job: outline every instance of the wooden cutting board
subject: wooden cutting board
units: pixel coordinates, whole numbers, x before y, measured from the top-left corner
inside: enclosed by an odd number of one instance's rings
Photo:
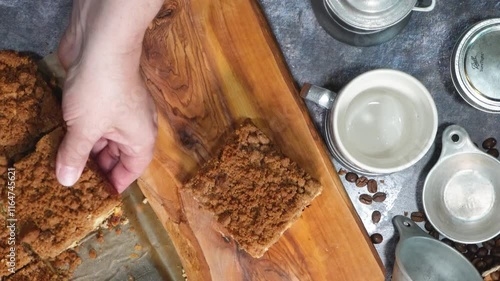
[[[302,280],[384,280],[383,266],[333,167],[323,143],[310,118],[259,5],[257,0],[167,0],[146,34],[142,62],[142,70],[149,88],[157,103],[159,114],[159,132],[155,156],[149,168],[139,180],[140,186],[170,235],[179,253],[189,280]],[[201,209],[191,197],[179,191],[179,187],[207,160],[214,155],[224,136],[240,120],[247,117],[252,119],[283,151],[322,183],[324,191],[305,211],[302,216],[261,259],[254,259],[239,249],[234,241],[221,235],[212,216]]]

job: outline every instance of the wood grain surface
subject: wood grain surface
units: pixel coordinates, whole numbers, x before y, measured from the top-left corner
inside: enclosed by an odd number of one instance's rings
[[[149,88],[157,103],[159,114],[159,134],[154,158],[146,173],[138,180],[141,188],[170,235],[180,255],[189,280],[344,280],[384,280],[383,267],[341,183],[322,142],[311,121],[264,16],[256,0],[184,0],[167,0],[146,34],[142,62],[142,70]],[[213,217],[201,209],[189,195],[179,191],[180,186],[207,160],[215,154],[225,135],[243,118],[251,118],[281,149],[286,155],[298,163],[323,184],[325,190],[304,212],[302,216],[261,259],[254,259],[239,249],[234,241],[223,237]]]

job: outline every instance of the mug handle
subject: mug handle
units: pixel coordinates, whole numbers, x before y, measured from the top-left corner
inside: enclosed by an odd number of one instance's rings
[[[433,10],[435,6],[436,2],[436,0],[418,0],[416,6],[412,9],[413,11],[422,12],[429,12]]]
[[[307,100],[311,101],[320,106],[326,109],[331,109],[334,101],[337,94],[327,89],[323,88],[307,83],[305,83],[300,93],[301,97]]]

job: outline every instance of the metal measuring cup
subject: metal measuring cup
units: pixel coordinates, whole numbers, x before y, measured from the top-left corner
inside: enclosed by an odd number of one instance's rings
[[[463,255],[451,247],[425,233],[421,228],[408,218],[403,216],[397,216],[393,218],[393,223],[400,235],[400,240],[396,248],[396,259],[393,272],[392,281],[481,281],[483,280],[476,269],[473,266]]]

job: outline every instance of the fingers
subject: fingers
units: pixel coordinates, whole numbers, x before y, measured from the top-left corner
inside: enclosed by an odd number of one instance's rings
[[[151,160],[151,156],[137,157],[131,157],[124,155],[122,155],[119,162],[118,162],[109,175],[109,179],[117,191],[121,193],[134,181],[141,175],[148,165]]]
[[[94,143],[98,140],[93,140],[83,134],[78,130],[74,128],[68,127],[68,130],[58,150],[56,161],[56,175],[59,183],[65,186],[71,186],[75,184],[81,175]]]
[[[76,58],[80,52],[81,48],[81,36],[77,29],[77,21],[79,17],[79,9],[78,5],[74,4],[73,6],[71,20],[63,35],[61,39],[57,50],[57,54],[63,68],[67,71]]]
[[[108,142],[108,145],[103,149],[101,151],[96,157],[96,160],[98,164],[104,173],[107,174],[114,168],[119,161],[120,159],[120,152],[116,143],[112,142]]]
[[[91,151],[91,155],[95,157],[96,156],[108,145],[108,140],[104,138],[100,138],[95,144]]]

